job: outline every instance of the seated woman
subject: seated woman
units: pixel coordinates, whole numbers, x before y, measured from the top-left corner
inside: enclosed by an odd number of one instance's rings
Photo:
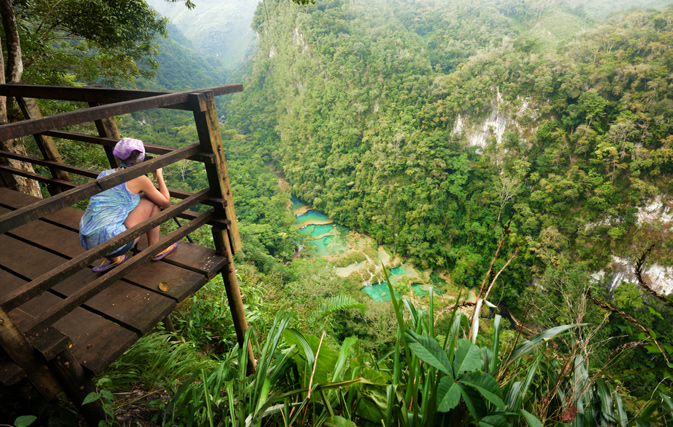
[[[169,193],[164,181],[162,169],[160,168],[153,172],[158,182],[158,190],[148,177],[143,175],[92,196],[87,209],[79,224],[79,230],[80,242],[84,248],[89,249],[102,243],[155,215],[163,208],[169,207],[171,203]],[[120,168],[105,170],[98,175],[98,179],[109,175],[119,170],[142,162],[145,158],[145,149],[142,141],[130,138],[123,138],[114,146],[113,154],[123,163]],[[93,267],[93,272],[102,272],[118,266],[127,259],[127,253],[139,239],[139,237],[114,251],[106,255],[104,260],[100,265]],[[155,227],[147,233],[148,246],[157,243],[159,239],[160,227]],[[175,243],[153,257],[153,261],[160,260],[173,251],[177,247]]]

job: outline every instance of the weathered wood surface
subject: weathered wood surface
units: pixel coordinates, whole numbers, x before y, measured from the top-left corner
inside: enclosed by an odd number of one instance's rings
[[[48,359],[62,352],[66,343],[72,342],[72,354],[86,369],[95,374],[100,373],[143,334],[149,331],[181,302],[196,291],[215,275],[226,261],[212,250],[180,241],[178,249],[160,262],[147,261],[151,255],[207,220],[208,214],[195,223],[183,225],[172,237],[167,237],[148,251],[136,255],[119,267],[103,275],[94,273],[86,265],[47,290],[39,293],[7,313],[19,330],[28,337],[28,341]],[[0,248],[12,248],[0,250],[0,296],[12,294],[34,280],[81,256],[86,251],[79,245],[77,226],[83,212],[70,208],[64,208],[0,236]],[[0,215],[30,205],[38,199],[0,187]],[[26,375],[0,351],[0,383],[11,385]],[[116,277],[112,273],[122,271],[126,264],[136,263],[138,267]],[[159,289],[162,282],[169,287],[166,291]],[[141,248],[146,247],[146,240],[143,236]],[[107,282],[111,282],[106,286],[98,286]]]
[[[217,215],[232,221],[227,230],[227,237],[230,241],[230,248],[235,255],[242,247],[231,191],[231,187],[228,173],[214,97],[212,93],[200,93],[189,97],[192,103],[197,131],[203,152],[213,153],[215,157],[215,164],[205,164],[208,180],[214,195],[226,201],[221,207],[216,207]]]
[[[20,121],[0,126],[0,140],[7,140],[52,130],[102,119],[149,109],[173,106],[183,104],[188,105],[190,95],[200,91],[186,91],[184,92],[170,92],[148,97],[136,98],[127,101],[117,102],[81,110],[57,114],[40,119]],[[41,98],[47,95],[32,94],[33,89],[25,87],[19,90],[20,96]],[[69,90],[63,88],[53,88],[58,94],[53,97],[59,99],[67,99]],[[0,95],[6,95],[12,92],[11,85],[0,85]],[[241,91],[243,86],[233,84],[226,93]],[[89,102],[101,102],[102,98],[94,98]],[[44,89],[45,94],[51,91]],[[117,88],[112,91],[119,91]]]
[[[19,289],[0,296],[0,305],[5,309],[10,309],[22,303],[48,289],[63,278],[89,264],[94,260],[107,254],[133,239],[142,235],[171,217],[202,200],[208,195],[205,190],[196,195],[166,209],[160,213],[118,235],[113,238],[70,260],[64,261],[62,265],[47,272]],[[101,281],[100,286],[106,287],[113,278],[134,268],[135,263],[126,263],[115,269],[114,273],[106,273],[103,277],[107,280]],[[148,253],[142,255],[149,258],[162,250],[172,242],[161,241],[148,249]],[[212,212],[206,212],[191,222],[186,227],[193,229],[207,221],[212,216]]]
[[[113,147],[118,141],[117,139],[73,132],[57,131],[47,131],[42,133],[43,135],[47,135],[52,137],[101,145],[107,147]],[[159,155],[166,154],[176,150],[176,148],[167,147],[153,144],[144,144],[147,153]],[[215,162],[215,158],[214,154],[198,153],[187,158],[189,159],[202,162],[208,164],[212,164]]]
[[[20,96],[32,98],[47,99],[53,99],[71,101],[106,103],[113,103],[157,96],[174,92],[165,91],[122,89],[108,88],[95,86],[77,87],[64,87],[41,85],[15,84],[4,84],[0,86],[0,96]],[[244,89],[241,84],[229,84],[191,91],[194,92],[208,91],[213,92],[215,96],[225,95],[231,93],[240,92]]]

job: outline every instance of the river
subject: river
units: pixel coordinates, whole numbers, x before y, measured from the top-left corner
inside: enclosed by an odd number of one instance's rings
[[[346,266],[336,268],[336,274],[342,277],[347,277],[353,275],[360,278],[363,286],[361,290],[369,295],[374,301],[380,302],[391,299],[387,283],[383,280],[382,261],[389,269],[389,275],[394,287],[404,280],[407,285],[418,295],[428,295],[428,286],[418,281],[424,281],[427,272],[419,271],[411,264],[391,257],[382,246],[378,247],[376,257],[368,255],[362,248],[373,245],[371,238],[351,232],[349,228],[335,223],[325,214],[312,208],[297,197],[292,196],[292,210],[296,217],[296,224],[300,229],[300,233],[309,237],[309,247],[305,248],[310,256],[327,258],[333,261],[360,253],[361,261],[354,262]],[[437,275],[428,275],[434,286],[441,286],[443,280]],[[396,260],[398,265],[390,269]]]

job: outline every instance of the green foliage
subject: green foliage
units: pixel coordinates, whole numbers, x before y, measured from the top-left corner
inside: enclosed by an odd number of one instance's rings
[[[17,418],[14,422],[14,426],[17,427],[26,427],[31,426],[33,422],[37,420],[37,417],[30,415],[32,416],[21,416]]]
[[[16,1],[16,12],[26,69],[24,76],[26,81],[36,84],[71,84],[72,79],[89,83],[104,83],[111,84],[126,81],[143,74],[148,75],[156,68],[154,39],[158,36],[166,36],[166,22],[142,0],[84,1],[75,0],[55,3],[39,0],[37,1]]]

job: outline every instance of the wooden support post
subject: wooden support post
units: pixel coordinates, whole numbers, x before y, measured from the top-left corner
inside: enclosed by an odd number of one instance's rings
[[[208,181],[214,197],[220,197],[225,201],[224,205],[216,208],[216,214],[231,221],[231,225],[228,229],[231,249],[235,255],[241,248],[241,242],[235,213],[233,200],[221,135],[214,96],[211,92],[190,94],[190,102],[192,103],[196,127],[202,151],[206,153],[214,154],[213,164],[205,164]]]
[[[62,159],[54,141],[50,136],[35,134],[33,136],[42,154],[44,160],[52,161],[59,163],[63,163]],[[32,98],[23,98],[17,97],[16,100],[25,118],[28,120],[43,118],[36,101]],[[70,181],[68,172],[51,167],[49,168],[53,178],[66,181]],[[57,185],[49,185],[48,187],[51,194],[57,194],[65,190]]]
[[[220,197],[225,202],[214,208],[217,216],[231,221],[231,225],[226,229],[213,227],[212,232],[217,253],[227,258],[227,263],[221,272],[226,290],[239,345],[243,345],[247,329],[247,323],[233,262],[233,255],[242,247],[236,218],[228,173],[213,92],[203,92],[190,95],[198,136],[202,151],[208,153],[214,153],[214,164],[205,164],[206,172],[213,197]],[[248,342],[248,372],[252,373],[255,369],[255,360],[252,345]]]
[[[176,330],[173,324],[169,313],[162,321],[164,323],[164,327],[170,332],[176,333]]]
[[[61,390],[61,387],[42,359],[25,338],[4,310],[0,309],[0,344],[7,354],[18,366],[22,368],[29,380],[46,400],[50,400],[56,397]]]
[[[223,279],[238,341],[240,346],[243,345],[248,327],[243,303],[240,292],[233,261],[233,255],[229,243],[230,240],[227,235],[228,231],[214,227],[213,226],[212,231],[217,252],[226,258],[227,262],[220,272]],[[248,357],[247,370],[248,374],[254,373],[256,366],[252,345],[248,341]]]
[[[81,405],[85,398],[89,393],[96,392],[96,388],[82,367],[80,363],[72,353],[70,349],[65,349],[49,362],[49,366],[54,374],[58,379],[64,390],[67,396],[76,406],[81,415],[83,416],[89,426],[93,427],[97,427],[100,421],[107,419],[101,400],[99,399],[85,405]]]
[[[95,124],[100,137],[105,137],[112,138],[118,141],[122,138],[121,137],[114,117],[111,117],[95,120]],[[116,158],[113,154],[113,147],[103,146],[107,157],[112,168],[117,168],[119,164]],[[89,105],[93,107],[100,105],[100,104],[90,102]]]

